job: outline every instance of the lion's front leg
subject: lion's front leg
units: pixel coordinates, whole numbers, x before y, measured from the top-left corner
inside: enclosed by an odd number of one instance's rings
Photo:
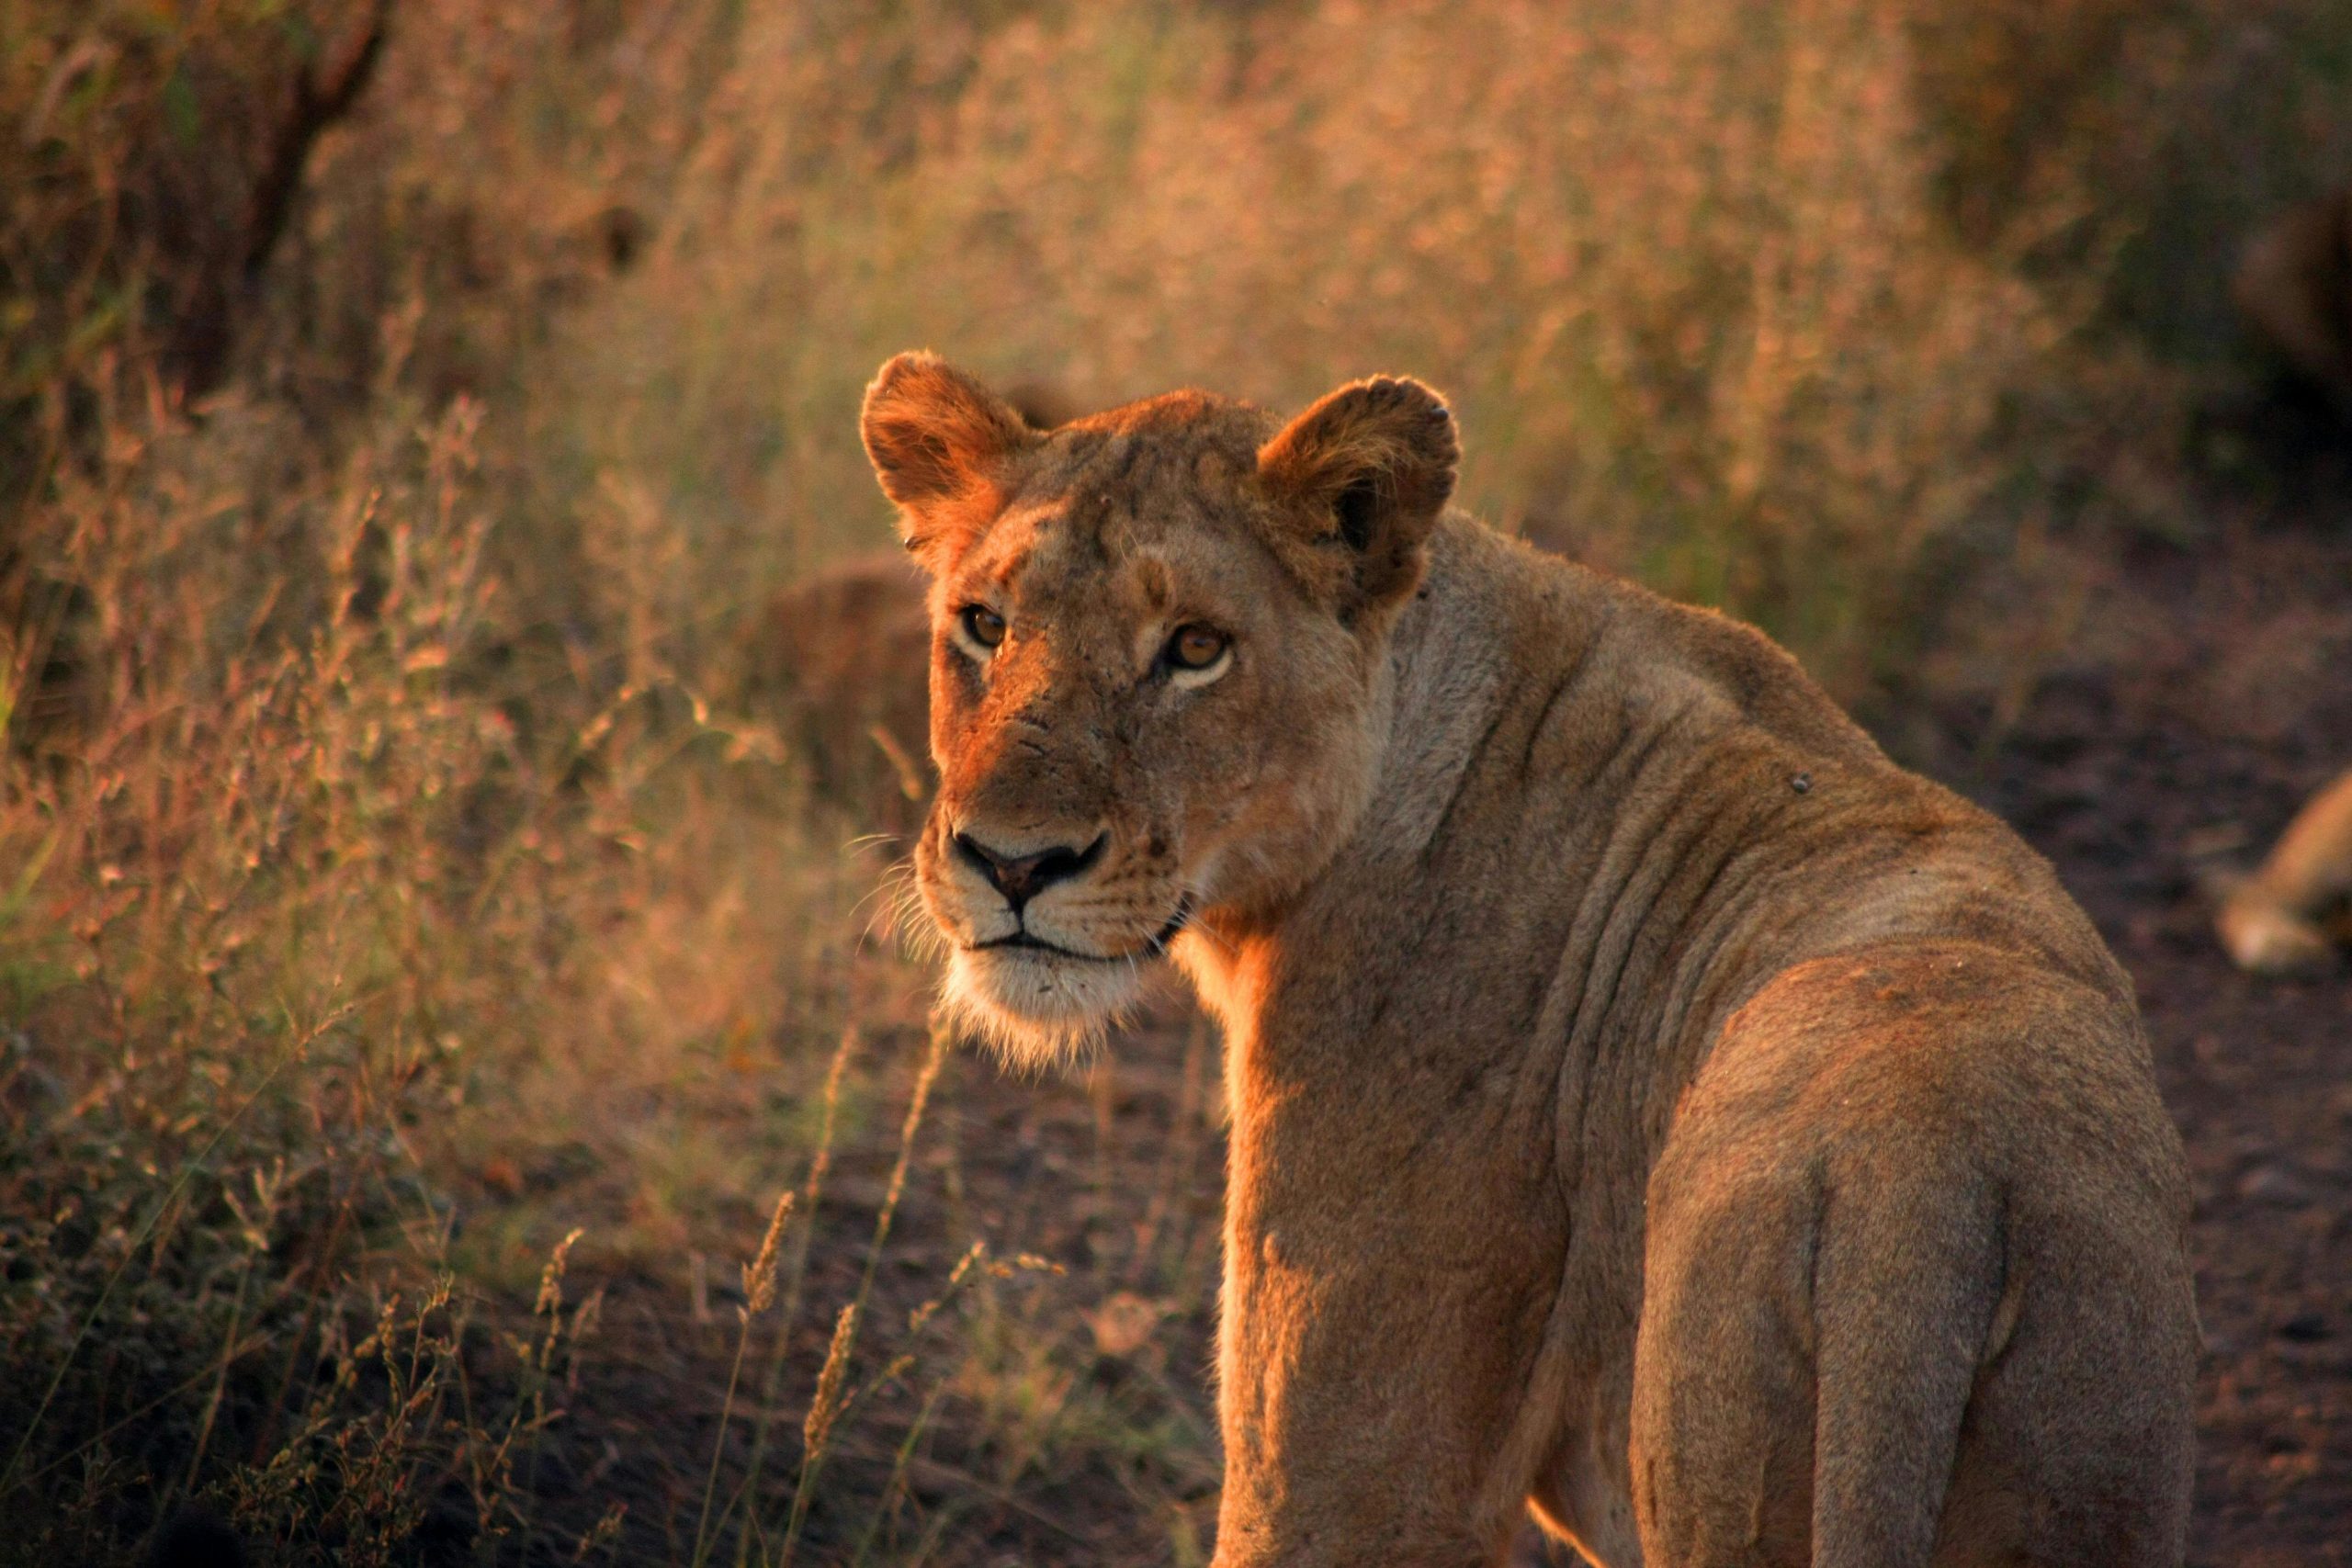
[[[1542,1193],[1443,1157],[1377,1173],[1364,1166],[1316,1171],[1316,1181],[1283,1180],[1272,1170],[1302,1174],[1302,1163],[1254,1160],[1248,1132],[1238,1129],[1220,1342],[1220,1409],[1227,1464],[1215,1566],[1360,1564],[1456,1568],[1498,1562],[1505,1553],[1549,1427],[1529,1400],[1559,1277],[1559,1252]]]

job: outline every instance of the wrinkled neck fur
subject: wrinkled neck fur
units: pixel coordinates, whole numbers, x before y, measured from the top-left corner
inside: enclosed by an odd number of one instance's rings
[[[1507,697],[1506,613],[1490,585],[1460,570],[1464,555],[1480,547],[1483,525],[1453,515],[1431,539],[1430,566],[1416,596],[1396,616],[1373,695],[1365,784],[1323,865],[1280,907],[1256,919],[1204,919],[1205,930],[1177,947],[1175,955],[1231,1043],[1246,1035],[1274,975],[1275,954],[1287,941],[1313,942],[1339,934],[1314,930],[1320,896],[1338,878],[1415,878]]]
[[[1378,750],[1369,802],[1335,863],[1419,863],[1445,821],[1506,699],[1511,672],[1506,641],[1509,611],[1481,576],[1461,570],[1464,557],[1481,547],[1482,525],[1452,517],[1431,538],[1430,567],[1416,598],[1400,616],[1390,643],[1388,722]]]

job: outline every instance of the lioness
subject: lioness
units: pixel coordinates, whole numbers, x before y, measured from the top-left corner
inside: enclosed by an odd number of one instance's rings
[[[921,761],[928,708],[926,673],[932,639],[919,578],[901,555],[860,557],[821,570],[776,592],[756,621],[741,659],[750,695],[778,713],[810,763],[813,781],[822,793],[862,808],[869,820],[888,831],[912,826],[930,783]]]
[[[1411,379],[1351,384],[1282,425],[1249,404],[1181,391],[1037,434],[986,389],[929,355],[887,363],[864,404],[865,445],[932,586],[931,740],[942,780],[916,855],[922,897],[950,948],[947,997],[1010,1056],[1059,1059],[1135,998],[1144,966],[1171,956],[1226,1027],[1232,1125],[1218,1382],[1227,1464],[1216,1564],[1494,1563],[1524,1507],[1603,1564],[2177,1563],[2183,1551],[2197,1329],[2184,1238],[2188,1189],[2124,975],[2043,862],[1987,814],[1897,768],[1759,633],[1530,549],[1450,509],[1457,436],[1446,404]]]
[[[2216,918],[2217,932],[2235,964],[2250,973],[2282,974],[2324,965],[2333,953],[2330,924],[2352,939],[2352,775],[2348,772],[2315,795],[2290,822],[2259,869],[2228,894]]]

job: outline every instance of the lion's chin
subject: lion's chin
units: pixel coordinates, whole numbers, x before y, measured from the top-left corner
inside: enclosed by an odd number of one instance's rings
[[[996,1052],[1008,1065],[1038,1069],[1067,1065],[1082,1057],[1143,998],[1146,982],[1137,964],[1081,959],[1033,947],[956,950],[949,960],[943,997],[958,1022]]]

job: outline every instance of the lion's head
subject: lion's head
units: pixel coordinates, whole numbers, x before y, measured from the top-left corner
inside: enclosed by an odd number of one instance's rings
[[[1177,943],[1214,941],[1274,908],[1318,873],[1356,825],[1369,795],[1388,712],[1386,641],[1397,610],[1420,581],[1428,536],[1450,496],[1458,452],[1452,417],[1441,398],[1410,379],[1368,379],[1330,393],[1284,427],[1250,405],[1183,391],[1040,432],[983,386],[927,354],[889,361],[866,392],[862,434],[884,491],[900,510],[907,546],[931,576],[931,739],[941,784],[914,858],[922,901],[950,949],[947,996],[972,1023],[1012,1055],[1045,1061],[1081,1044],[1138,997],[1144,971]]]

